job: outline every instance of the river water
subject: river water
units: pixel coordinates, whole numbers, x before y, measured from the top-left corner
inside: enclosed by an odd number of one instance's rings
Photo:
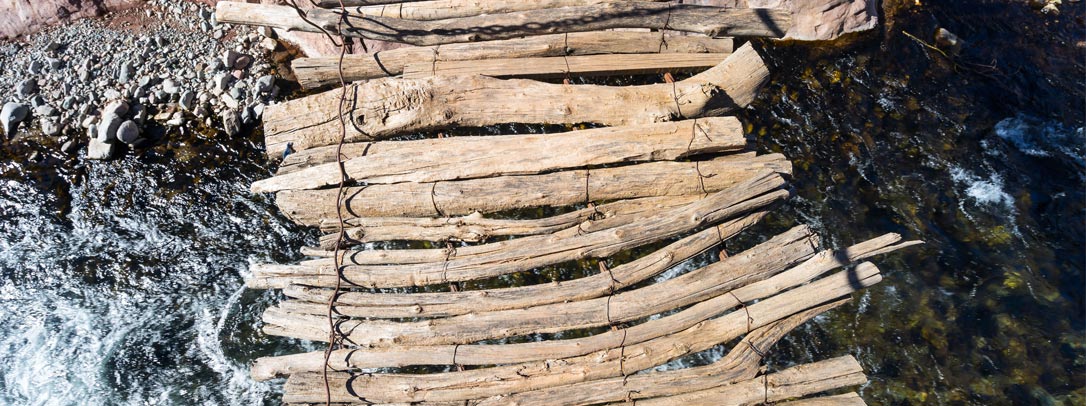
[[[1086,401],[1086,278],[1086,160],[1083,3],[1065,3],[1061,17],[1044,16],[1017,2],[970,0],[921,5],[911,0],[884,6],[891,24],[833,47],[763,44],[774,80],[742,118],[762,151],[782,151],[794,161],[796,197],[745,238],[753,240],[799,222],[814,225],[827,246],[842,246],[891,231],[928,242],[925,246],[875,260],[887,278],[846,306],[806,324],[771,351],[770,369],[851,353],[861,360],[872,381],[859,390],[871,405],[1079,405]],[[259,315],[278,295],[240,288],[250,262],[287,262],[298,259],[297,247],[316,242],[316,232],[296,227],[277,213],[271,197],[248,194],[248,184],[272,173],[262,157],[260,134],[234,139],[171,134],[167,143],[108,164],[64,159],[49,142],[30,139],[8,142],[0,153],[0,380],[0,404],[25,405],[124,404],[277,404],[281,382],[255,383],[248,378],[247,365],[256,357],[315,349],[311,344],[263,336],[259,331]],[[940,25],[961,36],[968,43],[957,57],[944,57],[904,33],[928,42]],[[686,363],[709,362],[718,351],[682,360]]]

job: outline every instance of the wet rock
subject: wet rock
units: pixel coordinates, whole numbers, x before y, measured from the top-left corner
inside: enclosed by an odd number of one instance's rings
[[[240,118],[235,110],[226,110],[221,113],[221,119],[223,124],[223,128],[227,135],[232,137],[240,134],[242,130]]]
[[[115,154],[116,146],[112,144],[103,142],[94,137],[91,137],[88,144],[86,158],[94,160],[105,160],[112,159]]]
[[[74,154],[78,151],[79,145],[77,141],[73,139],[69,139],[63,143],[61,147],[61,151],[67,154]]]
[[[182,112],[179,111],[174,113],[171,117],[166,123],[168,125],[177,126],[181,126],[185,125],[186,121],[185,122],[184,116]]]
[[[941,27],[936,30],[934,37],[936,46],[941,49],[952,55],[956,55],[960,53],[964,44],[964,42],[955,34]]]
[[[10,102],[5,104],[0,112],[0,124],[2,124],[6,136],[11,137],[17,129],[19,124],[26,118],[29,113],[29,109],[26,105]]]
[[[136,143],[140,137],[140,130],[138,125],[133,120],[129,120],[123,122],[118,128],[116,134],[116,138],[122,142],[130,145]]]

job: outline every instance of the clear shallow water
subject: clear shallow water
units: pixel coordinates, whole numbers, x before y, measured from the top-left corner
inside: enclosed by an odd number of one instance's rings
[[[1061,18],[1043,17],[1018,4],[976,0],[916,7],[889,1],[887,10],[894,23],[833,53],[819,48],[775,46],[768,52],[774,79],[754,106],[741,117],[764,151],[782,151],[795,161],[797,198],[734,245],[742,246],[802,221],[816,227],[827,246],[842,246],[891,231],[929,242],[925,247],[876,260],[888,278],[853,303],[810,322],[773,349],[770,369],[851,353],[859,358],[872,379],[861,391],[870,404],[903,405],[1082,404],[1086,390],[1084,212],[1082,47],[1083,11],[1068,3]],[[173,143],[112,163],[65,162],[46,151],[41,162],[27,162],[32,150],[48,151],[32,141],[9,142],[0,153],[0,336],[0,404],[276,404],[278,386],[249,381],[246,365],[260,355],[304,351],[303,343],[266,337],[258,332],[258,315],[277,296],[240,289],[248,264],[255,261],[291,262],[299,245],[316,242],[314,232],[296,228],[277,214],[270,198],[248,194],[248,183],[270,174],[258,149],[259,135],[235,141],[169,135]],[[926,40],[939,24],[970,41],[955,65],[901,34],[904,30]],[[579,275],[565,266],[550,268],[530,281]],[[684,361],[690,363],[709,362],[722,352],[718,349]]]

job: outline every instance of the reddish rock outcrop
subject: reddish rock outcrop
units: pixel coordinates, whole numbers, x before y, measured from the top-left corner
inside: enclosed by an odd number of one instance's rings
[[[74,19],[97,16],[107,12],[121,10],[141,4],[143,0],[0,0],[0,39],[7,40],[35,32],[46,26],[70,19]]]

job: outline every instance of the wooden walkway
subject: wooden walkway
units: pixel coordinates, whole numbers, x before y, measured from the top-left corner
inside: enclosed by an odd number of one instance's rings
[[[258,381],[288,376],[283,401],[290,404],[569,405],[632,403],[640,405],[863,405],[858,394],[824,395],[867,382],[859,363],[849,355],[777,371],[762,370],[763,358],[782,337],[797,326],[846,302],[851,294],[881,281],[880,272],[867,258],[915,244],[891,233],[838,250],[821,249],[818,236],[803,224],[739,252],[725,252],[722,244],[760,221],[778,203],[788,198],[791,164],[783,155],[752,153],[741,122],[726,115],[749,105],[770,74],[755,47],[720,35],[783,37],[795,17],[787,11],[686,6],[669,2],[581,0],[363,2],[347,0],[349,13],[338,12],[338,0],[320,2],[329,9],[308,10],[305,21],[290,7],[220,2],[217,20],[418,44],[381,53],[340,58],[304,58],[293,62],[299,80],[307,89],[339,84],[341,74],[350,85],[266,108],[264,119],[269,158],[283,160],[276,176],[253,183],[252,191],[275,193],[280,209],[295,222],[328,232],[317,246],[302,249],[311,258],[295,264],[257,264],[247,282],[252,289],[281,289],[287,298],[263,314],[265,333],[328,343],[329,350],[258,359],[251,372]],[[698,72],[688,79],[640,86],[571,85],[522,79],[680,72]],[[483,127],[509,123],[567,125],[567,133],[418,137],[454,127]],[[662,364],[721,345],[732,347],[720,360],[706,366],[660,370]],[[709,251],[720,251],[713,262],[667,279],[661,275]],[[574,279],[534,284],[556,265],[582,268]],[[404,242],[420,248],[376,249],[370,243]]]

